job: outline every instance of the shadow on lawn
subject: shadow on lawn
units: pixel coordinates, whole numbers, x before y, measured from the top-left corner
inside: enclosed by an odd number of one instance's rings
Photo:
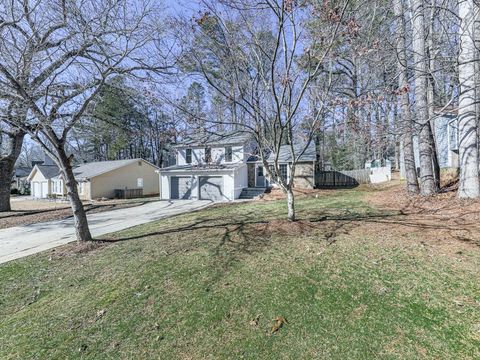
[[[380,212],[365,212],[365,207],[356,209],[343,209],[340,214],[334,214],[327,211],[315,212],[301,212],[302,217],[296,222],[292,223],[284,219],[259,218],[259,214],[254,212],[235,215],[235,218],[225,221],[225,218],[215,217],[201,219],[186,225],[124,237],[98,240],[104,243],[114,243],[158,237],[165,235],[181,234],[180,237],[162,242],[166,255],[171,255],[190,251],[207,244],[216,260],[215,266],[220,270],[226,270],[236,261],[246,256],[261,252],[274,241],[280,241],[284,240],[293,241],[301,235],[309,235],[317,237],[319,241],[325,241],[327,246],[335,243],[341,235],[349,235],[360,226],[367,225],[366,230],[368,234],[379,236],[384,232],[389,233],[394,230],[398,235],[409,234],[414,231],[420,234],[419,241],[425,240],[425,236],[441,241],[448,238],[479,246],[480,242],[474,235],[480,233],[477,222],[467,222],[464,218],[452,219],[448,221],[432,218],[432,211],[428,209],[402,209],[398,211]]]

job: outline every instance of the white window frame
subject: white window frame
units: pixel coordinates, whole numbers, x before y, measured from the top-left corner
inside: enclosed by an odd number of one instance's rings
[[[191,148],[186,148],[185,151],[185,163],[188,164],[192,164],[193,162],[193,149]],[[188,154],[190,151],[190,160],[189,162],[189,158]]]
[[[224,152],[225,150],[225,161],[226,163],[230,163],[233,162],[233,147],[231,146],[226,146]],[[230,156],[228,159],[227,155],[229,152]]]
[[[144,179],[142,178],[137,178],[137,188],[139,188],[143,189],[144,187]]]

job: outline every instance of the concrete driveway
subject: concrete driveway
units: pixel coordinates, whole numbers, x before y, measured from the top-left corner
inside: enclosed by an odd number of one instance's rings
[[[2,263],[50,249],[76,240],[73,218],[64,220],[47,222],[9,228],[0,230],[0,263]],[[211,204],[211,201],[186,200],[174,200],[172,201],[157,201],[135,207],[116,210],[88,215],[90,230],[94,238],[108,233],[114,232],[138,225],[203,208]]]

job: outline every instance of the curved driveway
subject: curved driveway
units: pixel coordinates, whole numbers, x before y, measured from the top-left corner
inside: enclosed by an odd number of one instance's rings
[[[2,263],[50,249],[76,240],[73,218],[47,222],[14,227],[0,230],[0,263]],[[134,207],[92,214],[88,215],[90,229],[93,237],[97,237],[105,234],[122,230],[134,226],[203,208],[211,204],[211,201],[186,200],[173,200],[171,201],[157,201]]]

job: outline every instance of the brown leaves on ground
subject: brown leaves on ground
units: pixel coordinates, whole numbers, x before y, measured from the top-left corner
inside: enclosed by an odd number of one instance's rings
[[[274,324],[271,329],[271,334],[273,334],[277,333],[284,324],[288,324],[288,322],[284,317],[280,316],[278,316],[275,320]]]
[[[83,242],[79,244],[75,242],[70,243],[65,245],[61,247],[50,250],[51,254],[48,260],[54,260],[65,257],[75,256],[83,254],[87,254],[102,248],[107,244],[103,242],[93,241],[88,242]]]
[[[260,318],[260,315],[258,315],[253,319],[249,322],[250,326],[254,327],[258,327]]]
[[[425,246],[440,246],[445,249],[450,247],[454,254],[461,254],[461,245],[480,247],[480,201],[460,199],[456,197],[456,191],[447,191],[428,197],[424,197],[408,194],[403,184],[399,182],[394,182],[380,191],[373,191],[366,194],[365,200],[378,209],[393,212],[390,216],[366,218],[363,224],[362,230],[367,233],[387,232],[398,237],[416,238]]]

